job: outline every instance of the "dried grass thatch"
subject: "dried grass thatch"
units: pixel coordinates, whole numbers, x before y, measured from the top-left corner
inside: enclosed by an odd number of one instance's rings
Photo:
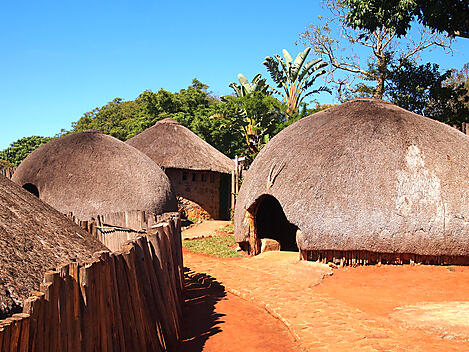
[[[12,180],[22,186],[29,183],[35,185],[39,192],[39,198],[63,213],[73,212],[78,218],[84,220],[96,215],[113,213],[122,211],[139,210],[149,211],[160,213],[177,210],[177,203],[169,180],[163,171],[148,157],[134,148],[112,137],[95,130],[68,135],[48,142],[30,154],[19,166],[15,172]]]
[[[377,253],[402,253],[435,256],[469,256],[469,137],[447,125],[412,113],[387,102],[370,99],[358,99],[307,117],[288,127],[272,139],[259,154],[248,171],[237,199],[235,214],[235,234],[237,242],[248,242],[249,231],[245,218],[247,209],[254,209],[256,201],[264,194],[271,195],[279,201],[288,220],[302,231],[296,238],[299,250],[314,251],[365,251]]]
[[[30,290],[38,290],[45,271],[55,268],[58,264],[73,260],[83,261],[90,259],[94,251],[107,250],[100,242],[58,212],[0,174],[0,319],[21,309],[23,299],[28,298]]]
[[[127,141],[127,143],[143,152],[147,155],[159,165],[165,168],[177,168],[181,169],[213,171],[217,172],[230,174],[234,168],[234,162],[222,153],[203,140],[187,128],[183,126],[178,122],[170,118],[166,118],[158,122],[153,126],[140,133]]]

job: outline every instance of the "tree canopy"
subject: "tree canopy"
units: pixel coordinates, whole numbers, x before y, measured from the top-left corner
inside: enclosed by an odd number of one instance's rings
[[[325,86],[317,88],[319,89],[310,90],[318,78],[327,72],[323,69],[328,64],[320,58],[314,59],[307,62],[306,60],[312,48],[307,47],[304,51],[299,53],[294,60],[287,50],[283,49],[283,58],[278,55],[271,57],[266,57],[264,63],[271,76],[272,79],[280,90],[274,89],[274,92],[282,96],[283,101],[287,108],[287,119],[298,111],[301,104],[306,97],[323,91],[329,91]]]
[[[469,2],[461,0],[354,0],[344,0],[351,9],[347,16],[347,22],[351,27],[364,29],[374,31],[383,26],[393,29],[399,37],[406,34],[411,27],[412,21],[417,20],[422,24],[438,32],[445,32],[452,36],[457,36],[469,38]]]
[[[375,30],[361,30],[348,24],[347,17],[351,10],[347,2],[343,0],[325,0],[325,5],[328,16],[322,16],[318,25],[313,24],[300,36],[305,43],[312,46],[315,52],[329,63],[326,80],[335,87],[340,100],[347,100],[354,96],[371,96],[381,100],[386,93],[386,81],[399,69],[402,62],[416,59],[422,51],[435,46],[447,48],[449,44],[448,39],[423,27],[417,35],[398,40],[396,31],[384,20]]]
[[[14,166],[18,166],[21,162],[27,156],[33,151],[39,147],[43,144],[46,143],[52,139],[51,137],[31,136],[22,138],[12,143],[9,147],[2,151],[0,151],[0,159],[1,159],[14,165]]]
[[[460,126],[462,122],[469,122],[469,95],[466,86],[467,80],[461,79],[460,73],[452,69],[440,74],[438,65],[429,63],[422,65],[418,65],[414,62],[410,61],[404,61],[399,70],[395,71],[389,81],[388,97],[393,103],[413,112],[432,118],[451,125]]]

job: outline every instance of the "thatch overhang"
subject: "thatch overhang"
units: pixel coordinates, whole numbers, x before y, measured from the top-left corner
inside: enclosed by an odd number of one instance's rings
[[[73,260],[84,261],[91,259],[93,253],[107,248],[81,228],[69,220],[63,215],[5,177],[0,175],[0,319],[21,309],[24,299],[28,297],[31,290],[38,290],[44,273],[62,263],[69,262]]]
[[[222,153],[203,140],[190,130],[171,118],[167,118],[157,122],[156,124],[137,135],[127,141],[128,144],[136,148],[146,154],[159,165],[165,168],[172,168],[205,171],[211,171],[229,174],[234,170],[234,162]]]
[[[160,167],[144,154],[124,142],[95,130],[90,130],[84,132],[72,134],[53,140],[43,145],[33,152],[19,165],[12,179],[16,183],[25,187],[32,185],[36,188],[39,198],[63,213],[73,212],[79,219],[86,220],[93,216],[124,211],[140,210],[161,213],[178,210],[176,200],[169,180]]]
[[[255,211],[256,203],[265,195],[273,196],[280,204],[288,221],[301,231],[296,238],[300,250],[366,251],[380,253],[409,253],[431,256],[469,256],[469,137],[449,126],[410,112],[384,101],[369,99],[358,99],[312,115],[293,124],[274,137],[261,151],[248,171],[238,195],[235,212],[235,240],[241,243],[249,241],[248,210]]]

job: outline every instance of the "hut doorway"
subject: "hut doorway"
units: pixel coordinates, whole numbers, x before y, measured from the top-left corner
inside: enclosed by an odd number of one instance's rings
[[[280,250],[285,251],[299,251],[296,242],[296,232],[298,228],[288,221],[281,205],[277,199],[270,195],[264,195],[260,197],[248,211],[251,215],[253,226],[253,233],[251,235],[255,243],[252,250],[253,254],[258,254],[260,251],[260,245],[261,239],[266,238],[272,239],[280,243]]]
[[[39,198],[39,193],[38,189],[34,184],[30,183],[27,183],[22,186],[25,190],[26,190],[34,195],[38,198]]]

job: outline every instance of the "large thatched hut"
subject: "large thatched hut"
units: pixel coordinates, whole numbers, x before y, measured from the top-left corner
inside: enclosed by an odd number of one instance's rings
[[[107,250],[100,242],[58,212],[0,174],[0,320],[13,313],[21,311],[23,300],[28,297],[31,290],[38,290],[44,274],[47,270],[54,268],[59,264],[74,260],[83,261],[90,259],[94,251]]]
[[[229,218],[230,194],[231,185],[230,180],[231,173],[234,168],[234,162],[188,129],[175,120],[168,118],[158,122],[153,126],[127,141],[127,143],[143,152],[163,168],[171,181],[177,196],[182,198],[183,204],[187,200],[196,203],[195,208],[201,208],[203,214],[209,217],[217,219]]]
[[[235,212],[235,236],[237,242],[254,254],[260,251],[260,238],[276,239],[284,249],[299,248],[303,259],[331,261],[342,264],[391,262],[458,263],[469,263],[469,137],[455,129],[439,122],[417,115],[384,101],[369,99],[358,99],[312,115],[293,124],[274,137],[259,154],[248,171],[238,197]]]
[[[150,158],[124,142],[95,130],[91,130],[55,139],[43,145],[29,155],[19,166],[13,176],[12,180],[61,212],[66,213],[73,212],[80,220],[86,220],[93,216],[118,212],[139,210],[159,213],[176,210],[177,204],[169,180],[162,170]]]

